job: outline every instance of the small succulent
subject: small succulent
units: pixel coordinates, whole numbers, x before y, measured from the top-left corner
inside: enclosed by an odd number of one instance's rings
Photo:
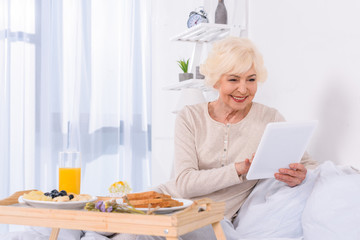
[[[178,60],[177,62],[179,66],[184,73],[187,73],[188,71],[189,59],[185,60],[186,59],[181,59],[183,60]]]

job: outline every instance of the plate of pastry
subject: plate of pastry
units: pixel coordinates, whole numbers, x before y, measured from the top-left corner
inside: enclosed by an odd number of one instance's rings
[[[182,203],[183,204],[179,206],[169,207],[163,207],[157,208],[156,206],[154,207],[151,204],[150,210],[153,208],[155,209],[154,212],[159,213],[168,213],[176,211],[182,210],[192,205],[193,203],[193,201],[188,199],[184,199],[174,198],[172,200],[176,201],[180,203]],[[142,208],[136,207],[136,209],[146,212],[149,210],[149,207],[146,207]]]
[[[19,203],[24,203],[32,207],[39,208],[63,209],[82,209],[89,202],[97,201],[97,197],[86,194],[74,194],[72,193],[68,194],[64,191],[60,191],[54,190],[45,193],[41,191],[32,191],[21,196],[18,198]]]
[[[128,204],[139,210],[146,212],[149,210],[158,213],[167,213],[182,210],[188,207],[193,204],[193,201],[188,199],[173,198],[169,195],[164,194],[153,191],[147,191],[149,192],[131,193],[126,195],[126,199],[121,201],[127,201]]]

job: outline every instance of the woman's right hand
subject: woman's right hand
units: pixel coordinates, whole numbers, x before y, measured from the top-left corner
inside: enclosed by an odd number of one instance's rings
[[[247,173],[250,167],[255,154],[253,154],[251,159],[245,159],[245,161],[241,162],[237,162],[236,161],[235,166],[237,173],[239,176]]]

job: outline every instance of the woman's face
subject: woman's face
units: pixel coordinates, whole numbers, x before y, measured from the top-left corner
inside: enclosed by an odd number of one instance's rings
[[[252,67],[248,72],[241,74],[229,73],[231,74],[223,74],[218,82],[214,86],[219,92],[219,101],[220,101],[233,111],[246,111],[250,110],[253,99],[257,90],[257,86],[256,73]]]

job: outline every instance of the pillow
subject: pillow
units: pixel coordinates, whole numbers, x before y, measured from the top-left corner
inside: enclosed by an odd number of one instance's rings
[[[313,172],[309,170],[306,178],[301,185],[294,187],[290,187],[284,183],[274,179],[268,179],[259,181],[255,188],[252,192],[239,211],[238,216],[234,221],[234,225],[238,233],[239,237],[244,238],[301,238],[303,234],[301,222],[301,216],[307,200],[313,188],[317,173],[316,171]]]
[[[319,178],[316,183],[313,191],[307,202],[303,213],[302,220],[303,230],[305,239],[325,239],[329,240],[334,239],[360,239],[360,174],[355,173],[349,174],[342,169],[336,168],[332,163],[327,163],[326,167],[324,166]]]

